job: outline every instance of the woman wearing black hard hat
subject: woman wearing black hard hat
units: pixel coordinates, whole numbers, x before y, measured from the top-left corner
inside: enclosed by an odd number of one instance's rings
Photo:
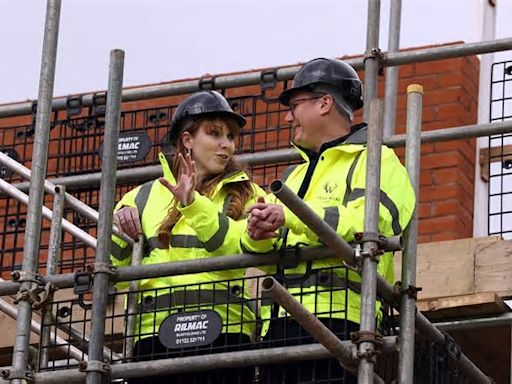
[[[125,195],[116,207],[115,221],[128,235],[135,239],[143,232],[148,248],[142,263],[147,264],[186,260],[199,260],[215,256],[240,253],[240,238],[246,235],[245,209],[265,194],[248,176],[234,159],[235,141],[246,120],[234,111],[222,95],[214,91],[201,91],[190,96],[178,106],[171,123],[169,134],[170,154],[159,154],[164,177],[142,185]],[[141,281],[136,332],[135,360],[144,360],[240,350],[250,348],[256,322],[243,277],[245,270],[213,271],[151,279]],[[232,370],[221,370],[174,375],[162,378],[152,378],[152,383],[250,383],[253,379],[253,371],[250,367]],[[128,265],[130,260],[128,246],[121,238],[113,237],[112,262],[117,265]],[[271,241],[249,241],[253,246],[252,252],[265,252],[271,250]],[[140,383],[148,381],[146,377],[129,382]]]

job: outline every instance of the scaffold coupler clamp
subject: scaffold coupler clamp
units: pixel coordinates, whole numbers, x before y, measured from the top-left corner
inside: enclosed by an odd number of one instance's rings
[[[32,308],[35,309],[41,309],[48,301],[52,296],[53,293],[58,290],[58,287],[57,287],[53,284],[51,282],[47,282],[44,287],[40,292],[39,301],[32,303]]]
[[[350,338],[353,344],[355,344],[357,349],[355,353],[355,357],[360,360],[361,359],[365,359],[370,360],[375,362],[375,357],[380,354],[380,350],[384,343],[383,336],[377,333],[368,331],[356,331],[350,333]],[[359,351],[359,345],[366,342],[373,344],[373,349],[367,349],[364,351]]]
[[[270,68],[261,71],[260,77],[261,89],[262,100],[266,102],[272,102],[278,99],[275,97],[268,97],[267,92],[276,88],[277,82],[277,70],[274,68]]]
[[[296,268],[300,263],[302,259],[301,256],[301,247],[306,244],[300,242],[292,246],[287,246],[280,249],[279,252],[280,259],[279,264],[280,267],[285,269]]]
[[[360,233],[356,233],[354,236],[356,242],[359,246],[359,253],[356,246],[356,264],[361,265],[364,258],[369,257],[372,261],[379,262],[379,258],[384,252],[382,248],[383,244],[382,238],[379,233],[375,232],[364,232]],[[372,248],[366,252],[364,249],[364,244],[369,242],[376,243],[378,248]]]
[[[23,287],[17,292],[13,301],[15,305],[22,301],[26,301],[31,304],[32,308],[37,309],[41,308],[47,301],[50,294],[54,292],[57,288],[53,284],[49,282],[45,284],[43,277],[38,274],[22,271],[16,271],[11,274],[12,280],[21,283],[28,282],[35,285],[30,288]]]
[[[204,91],[209,90],[213,90],[215,89],[215,85],[216,77],[214,76],[208,77],[210,76],[203,76],[205,77],[201,77],[198,81],[198,86],[199,90]]]
[[[79,369],[80,372],[98,372],[102,374],[102,375],[109,376],[111,372],[111,368],[109,364],[105,362],[96,360],[91,360],[87,361],[84,361],[80,362]]]
[[[117,268],[111,264],[110,263],[98,262],[94,262],[96,263],[88,264],[86,268],[88,272],[92,275],[99,273],[105,273],[111,276],[116,276],[117,272]]]
[[[394,285],[393,289],[394,293],[395,301],[396,299],[399,303],[403,294],[407,294],[410,298],[416,301],[417,301],[417,296],[418,292],[422,291],[422,287],[418,287],[413,285],[408,285],[407,287],[403,287],[402,283],[401,281],[397,281]]]
[[[96,263],[86,265],[86,271],[75,272],[74,277],[74,294],[81,295],[92,291],[94,275],[98,273],[105,273],[113,277],[117,275],[117,268],[109,263],[99,262],[94,262]]]
[[[15,271],[11,273],[11,278],[13,281],[21,283],[26,282],[30,282],[39,285],[44,285],[44,280],[42,276],[36,273],[34,273],[23,271]]]
[[[375,58],[377,60],[378,66],[378,73],[379,75],[383,75],[384,71],[384,67],[386,66],[387,57],[386,57],[385,53],[382,52],[380,48],[376,47],[374,47],[365,53],[364,57],[364,61],[371,58]]]
[[[446,332],[442,330],[445,340],[445,346],[448,358],[448,363],[455,371],[458,367],[460,359],[461,359],[462,353],[461,349],[452,337]]]
[[[0,371],[0,377],[5,380],[9,380],[9,381],[17,379],[32,383],[34,382],[34,376],[32,371],[26,370],[25,370],[3,369],[1,370]]]
[[[376,241],[378,249],[384,252],[394,252],[403,250],[403,239],[401,235],[386,237],[382,235],[373,233],[369,236],[365,237],[363,232],[358,232],[354,234],[355,243],[362,244],[367,241]]]

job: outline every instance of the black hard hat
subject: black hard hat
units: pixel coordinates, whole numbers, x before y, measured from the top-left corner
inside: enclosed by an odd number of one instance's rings
[[[310,61],[303,65],[296,75],[293,80],[292,87],[282,92],[279,97],[280,102],[287,106],[292,95],[298,91],[314,91],[314,85],[326,85],[332,88],[334,92],[339,92],[349,107],[354,111],[361,108],[363,106],[361,82],[357,73],[350,65],[340,60],[334,59],[318,58]]]
[[[170,143],[174,144],[182,131],[184,122],[189,118],[196,118],[212,116],[225,116],[233,119],[240,128],[244,126],[246,122],[245,118],[239,114],[235,113],[228,102],[219,92],[211,91],[201,91],[193,94],[180,103],[174,114],[170,125],[170,129],[168,138]]]

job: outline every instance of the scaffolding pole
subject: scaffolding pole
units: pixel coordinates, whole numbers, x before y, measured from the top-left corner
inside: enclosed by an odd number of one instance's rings
[[[372,102],[377,96],[378,74],[380,62],[379,36],[380,24],[380,0],[369,0],[368,3],[367,26],[366,45],[366,49],[364,57],[364,85],[363,90],[364,94],[363,98],[364,102],[363,121],[369,121],[369,109]]]
[[[47,275],[55,275],[57,272],[57,266],[60,259],[60,254],[62,234],[62,220],[64,215],[65,203],[65,186],[57,186],[55,189],[56,194],[54,196],[53,210],[49,243],[47,266]]]
[[[483,124],[469,125],[443,129],[421,132],[421,140],[422,144],[432,143],[452,140],[473,138],[477,137],[502,134],[512,132],[512,121],[506,121]],[[295,148],[289,148],[234,156],[238,161],[248,166],[272,163],[278,163],[296,161],[300,161],[302,158]],[[128,169],[119,170],[117,174],[118,183],[125,182],[142,181],[155,179],[162,176],[162,169],[160,165],[153,165],[151,166],[139,167]],[[90,187],[99,184],[101,173],[92,173],[85,175],[62,177],[50,179],[51,183],[64,185],[69,189],[78,188],[86,186]],[[405,145],[406,137],[405,133],[383,138],[383,144],[391,148],[403,147]],[[13,184],[13,186],[20,190],[27,190],[29,185],[27,182]],[[1,151],[0,153],[0,163],[3,163]]]
[[[36,279],[40,241],[40,236],[43,200],[44,196],[43,185],[47,169],[48,149],[55,71],[61,2],[60,0],[48,0],[47,4],[42,53],[39,90],[35,126],[34,142],[32,159],[33,169],[33,175],[30,185],[26,229],[24,240],[24,247],[22,273],[19,295],[20,300],[16,325],[16,336],[12,359],[12,370],[9,377],[16,384],[20,384],[32,374],[28,370],[28,357],[32,311],[29,292],[36,287]]]
[[[112,365],[110,379],[130,379],[148,376],[160,376],[191,372],[206,371],[216,369],[229,369],[261,365],[276,365],[286,363],[332,358],[332,354],[321,344],[310,344],[297,346],[284,347],[212,354],[198,356],[163,359]],[[73,384],[84,383],[85,373],[72,369],[49,372],[34,373],[34,383],[39,384]],[[396,337],[383,337],[383,353],[395,353],[397,341]],[[348,349],[351,345],[350,341],[340,341]]]
[[[457,44],[448,46],[391,53],[382,53],[382,65],[389,66],[396,66],[413,63],[429,61],[494,52],[512,50],[512,38],[506,38],[483,42],[463,44]],[[122,97],[123,102],[136,101],[171,96],[188,94],[202,90],[202,79],[182,81],[158,85],[123,90]],[[224,89],[256,85],[260,84],[264,70],[250,73],[212,77],[213,83],[212,89]],[[4,105],[0,105],[0,118],[30,114],[32,110],[32,102],[26,102]],[[282,81],[291,80],[302,66],[298,65],[276,69],[276,80]],[[55,98],[53,102],[53,110],[63,110],[67,108],[67,98]],[[345,61],[358,70],[364,69],[364,58],[356,58]],[[82,94],[82,105],[87,107],[92,105],[94,93]]]
[[[382,108],[382,102],[376,98],[370,104],[367,149],[366,176],[364,218],[364,229],[362,243],[361,283],[360,332],[368,334],[374,334],[376,329],[376,310],[375,305],[377,297],[376,285],[378,257],[379,211],[380,199],[380,184],[382,140],[382,123],[380,119]],[[358,384],[371,384],[374,380],[375,352],[376,348],[375,339],[371,341],[365,341],[358,344],[358,354],[360,358],[358,370]]]
[[[121,95],[123,79],[124,61],[124,51],[117,49],[110,51],[109,75],[106,108],[105,129],[102,159],[102,175],[99,200],[98,243],[95,260],[95,271],[93,281],[93,301],[91,323],[91,333],[89,347],[89,361],[86,368],[86,384],[100,384],[109,372],[103,361],[103,351],[105,335],[105,320],[107,304],[108,288],[111,272],[109,259],[111,242],[113,217],[112,216],[115,200],[117,157],[120,118],[121,114]]]
[[[419,177],[420,168],[421,138],[422,102],[423,88],[419,85],[410,85],[407,89],[407,120],[406,127],[407,137],[406,156],[405,163],[416,198],[414,212],[404,235],[404,250],[402,254],[401,289],[400,318],[400,333],[401,347],[399,352],[398,371],[399,383],[412,384],[414,379],[414,353],[416,298],[416,268],[418,221]]]
[[[295,250],[288,252],[283,255],[276,251],[265,254],[243,254],[220,256],[212,258],[163,263],[149,264],[137,266],[117,267],[116,274],[111,278],[115,282],[137,280],[196,273],[253,267],[274,264],[285,261],[291,262],[296,260],[307,261],[320,260],[337,256],[333,251],[325,247],[308,247],[295,252]],[[43,281],[52,283],[56,287],[61,289],[74,287],[75,281],[75,273],[68,273],[51,276],[45,276]],[[16,293],[19,287],[19,283],[13,282],[0,282],[0,296],[12,295]]]
[[[384,109],[384,124],[383,128],[384,136],[390,136],[395,133],[396,113],[398,79],[398,68],[394,66],[392,67],[387,67],[385,73],[385,86]],[[401,10],[402,6],[402,0],[391,0],[390,9],[389,35],[388,38],[388,53],[393,53],[398,52],[400,43]]]
[[[57,272],[57,265],[60,258],[60,253],[62,233],[62,222],[65,206],[65,186],[58,186],[54,196],[53,211],[50,234],[47,265],[47,275],[55,275]],[[51,305],[54,297],[52,289],[48,297],[48,304],[43,307],[41,335],[38,364],[39,368],[47,368],[49,360],[49,354],[48,347],[50,344],[50,325],[53,320]]]
[[[124,356],[126,361],[130,361],[133,356],[136,324],[137,307],[139,295],[138,291],[139,289],[139,280],[133,280],[129,282],[129,289],[126,310],[126,327],[124,343]],[[132,255],[131,265],[136,267],[140,265],[142,260],[143,255],[144,239],[143,235],[139,235],[138,241],[133,248]]]
[[[433,324],[439,329],[443,331],[448,331],[465,329],[474,329],[506,325],[512,325],[512,313],[504,313],[504,314],[497,316],[482,318],[459,320],[455,320],[443,322],[437,322]]]
[[[338,257],[347,263],[351,264],[353,259],[351,255],[346,253],[346,247],[349,246],[329,225],[319,218],[313,210],[281,181],[277,180],[271,184],[271,190],[276,196],[280,200],[306,225],[318,236],[319,240],[334,251]],[[438,345],[442,346],[446,346],[446,338],[444,334],[434,326],[420,313],[416,313],[416,328],[424,335]],[[462,352],[457,362],[464,375],[470,380],[475,383],[484,383],[488,384],[492,383],[488,377],[483,374]],[[398,299],[395,294],[394,288],[381,276],[377,274],[377,292],[389,303],[396,308]],[[310,216],[317,216],[319,220],[311,221],[308,220]]]

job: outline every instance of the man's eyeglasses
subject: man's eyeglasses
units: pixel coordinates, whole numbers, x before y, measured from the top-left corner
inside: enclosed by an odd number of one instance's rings
[[[315,96],[307,98],[297,99],[289,102],[289,108],[292,116],[294,116],[294,113],[297,106],[303,102],[310,100],[315,100],[320,98],[324,96],[325,95],[318,95],[320,96]]]

